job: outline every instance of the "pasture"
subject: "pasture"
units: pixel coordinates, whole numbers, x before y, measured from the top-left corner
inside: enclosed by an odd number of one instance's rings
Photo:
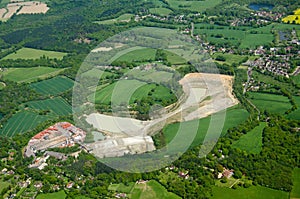
[[[293,96],[293,100],[294,99],[296,103],[298,108],[294,111],[293,111],[287,116],[289,119],[300,120],[300,97],[298,96]]]
[[[48,116],[61,116],[68,115],[72,113],[72,109],[71,105],[67,103],[64,99],[60,97],[55,97],[57,98],[53,98],[42,100],[36,101],[32,101],[25,103],[25,106],[29,108],[29,109],[33,109],[35,111],[49,111]]]
[[[292,190],[290,194],[290,198],[293,199],[299,199],[300,197],[300,168],[295,168],[293,171],[293,186]]]
[[[291,108],[292,106],[290,103],[288,98],[284,96],[280,95],[271,94],[255,92],[248,92],[250,101],[259,109],[262,111],[266,110],[267,111],[271,113],[282,114],[284,114],[287,110]]]
[[[24,47],[15,52],[10,54],[3,58],[3,60],[7,59],[11,59],[15,60],[18,59],[38,59],[44,56],[47,58],[61,60],[65,55],[66,57],[67,53],[52,51],[41,50],[37,49],[29,48]]]
[[[111,72],[105,71],[95,68],[92,69],[87,71],[81,74],[81,77],[85,77],[90,78],[88,77],[92,78],[105,79],[107,78],[116,76],[117,75]]]
[[[214,186],[212,189],[213,195],[210,199],[231,199],[235,198],[242,199],[250,199],[248,198],[255,199],[267,199],[265,198],[272,199],[288,199],[290,195],[286,192],[281,191],[268,188],[260,186],[252,186],[248,188],[239,188],[235,190],[230,188]]]
[[[124,185],[123,183],[117,184],[111,184],[108,188],[109,191],[113,191],[125,193],[130,193],[135,185],[135,183],[134,182],[130,182],[130,183],[127,184],[129,185]]]
[[[40,194],[35,198],[38,199],[50,199],[48,198],[55,199],[65,199],[67,195],[66,194],[63,190],[62,191],[51,193],[44,194]]]
[[[205,136],[208,136],[208,139],[213,139],[218,138],[218,136],[219,132],[215,132],[215,134],[206,135],[209,127],[210,125],[211,116],[197,120],[195,120],[179,123],[171,124],[164,127],[163,132],[164,135],[167,143],[170,143],[175,136],[178,131],[180,127],[186,129],[187,132],[189,127],[189,126],[194,127],[198,125],[197,133],[191,145],[191,147],[193,147],[202,144],[203,140],[204,140]],[[225,135],[226,134],[228,129],[236,126],[240,124],[246,120],[248,118],[249,114],[246,110],[240,108],[234,107],[235,108],[231,108],[226,111],[226,116],[222,132],[221,131],[221,136]],[[220,113],[215,113],[216,116],[220,115]]]
[[[23,82],[29,83],[35,81],[39,79],[48,78],[56,75],[60,72],[64,70],[64,69],[53,68],[49,67],[31,67],[29,68],[9,68],[2,72],[3,76],[3,79],[6,80],[18,82],[22,83]]]
[[[218,56],[221,56],[225,58],[226,60],[223,62],[229,65],[231,65],[235,63],[235,64],[239,64],[242,61],[247,59],[249,57],[244,55],[239,55],[227,53],[216,53],[212,56],[215,60]],[[249,59],[253,60],[257,57],[252,56],[254,57],[250,57]]]
[[[159,101],[163,99],[167,100],[175,97],[174,94],[171,94],[169,89],[163,86],[154,84],[147,84],[147,83],[136,80],[121,80],[108,86],[96,92],[95,97],[95,103],[108,104],[110,104],[112,100],[114,104],[115,105],[119,105],[122,103],[127,102],[130,104],[134,103],[135,100],[141,100],[142,98],[146,98],[153,88],[154,91],[152,93],[152,97],[158,100]],[[92,100],[92,96],[90,96],[90,100]]]
[[[24,110],[26,111],[21,111],[15,114],[10,118],[8,120],[2,127],[0,130],[0,135],[4,136],[8,136],[10,137],[16,134],[21,134],[33,129],[39,124],[49,119],[49,117],[28,111]]]
[[[151,81],[151,82],[160,84],[162,82],[166,82],[170,81],[173,75],[173,73],[164,71],[159,71],[154,69],[146,70],[140,70],[136,68],[135,68],[126,73],[127,76],[131,76],[136,79],[143,81]]]
[[[234,142],[232,146],[236,148],[238,148],[249,153],[259,154],[261,152],[262,148],[262,135],[263,131],[266,126],[266,124],[265,122],[261,122],[258,126],[253,129],[246,134],[241,137],[240,138],[238,141]]]
[[[247,48],[252,49],[262,45],[267,45],[273,42],[274,36],[271,34],[247,34],[245,38],[243,39],[241,43],[240,48]]]
[[[74,83],[73,80],[70,79],[64,76],[58,76],[56,77],[31,84],[30,86],[37,92],[44,95],[57,95],[69,90],[73,87]]]
[[[173,0],[167,0],[167,1],[172,8],[179,9],[183,9],[193,11],[202,12],[206,10],[207,9],[212,8],[216,6],[222,2],[222,0],[213,0],[195,1],[191,1]]]
[[[108,25],[121,22],[129,22],[134,15],[132,14],[122,14],[124,15],[120,15],[119,17],[112,19],[105,20],[101,21],[97,21],[94,23]]]
[[[128,63],[135,62],[145,62],[154,61],[155,59],[156,49],[148,48],[141,48],[143,49],[139,49],[131,51],[121,56],[115,60],[113,61],[116,62],[130,62]]]
[[[151,14],[154,14],[162,16],[167,16],[171,13],[173,12],[173,11],[167,8],[150,8],[149,10]]]

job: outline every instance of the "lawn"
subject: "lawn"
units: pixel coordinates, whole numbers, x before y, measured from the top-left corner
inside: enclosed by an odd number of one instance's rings
[[[22,48],[20,49],[14,53],[12,53],[3,58],[3,60],[8,59],[38,59],[44,56],[49,58],[53,59],[55,58],[61,60],[65,55],[66,57],[67,53],[58,52],[54,51],[49,51],[36,49],[28,48]]]
[[[132,14],[122,14],[124,15],[120,15],[119,17],[112,19],[105,20],[101,21],[96,21],[95,23],[108,25],[120,22],[129,22],[134,15]]]
[[[154,89],[154,91],[151,95],[155,98],[168,100],[174,97],[176,97],[172,94],[171,94],[169,89],[160,85],[152,84],[147,84],[147,83],[136,80],[121,80],[108,86],[96,92],[95,97],[95,102],[98,103],[105,104],[109,104],[113,100],[114,104],[118,105],[125,102],[129,102],[129,104],[133,104],[135,100],[140,100],[145,97],[147,97],[149,92],[153,89]],[[92,96],[90,96],[90,100],[92,100]]]
[[[7,136],[12,136],[16,134],[22,134],[26,132],[35,128],[36,126],[44,121],[48,120],[50,118],[47,116],[41,115],[37,115],[39,114],[28,111],[20,111],[12,116],[2,127],[0,130],[0,135]]]
[[[255,92],[249,92],[249,98],[252,103],[259,109],[262,111],[266,110],[271,113],[284,114],[287,110],[291,108],[292,106],[290,103],[288,98],[284,96],[280,95],[271,94]]]
[[[175,136],[179,129],[180,126],[182,132],[183,131],[189,132],[189,127],[193,128],[199,124],[197,131],[197,133],[192,143],[191,147],[196,146],[202,144],[203,141],[207,133],[208,129],[210,125],[211,116],[198,120],[194,120],[180,123],[171,124],[167,126],[163,129],[163,133],[165,137],[167,143],[170,143]],[[249,114],[246,110],[239,108],[231,108],[226,111],[226,116],[225,121],[221,135],[222,136],[226,134],[228,129],[236,126],[240,124],[246,120],[248,118]],[[218,138],[219,134],[219,132],[215,132],[215,134],[213,134],[207,135],[209,139],[213,139]],[[223,115],[220,113],[216,113],[216,117],[221,116]]]
[[[66,194],[63,190],[61,191],[52,193],[44,194],[40,194],[35,198],[38,199],[51,199],[49,198],[54,199],[65,199],[67,195]]]
[[[214,186],[212,190],[214,195],[210,198],[213,199],[262,199],[288,199],[290,195],[286,192],[281,191],[268,188],[260,186],[252,186],[248,188],[239,188],[235,190],[230,188]]]
[[[64,76],[58,76],[56,77],[38,82],[34,83],[30,85],[34,90],[41,94],[48,95],[57,95],[69,90],[73,87],[74,82],[70,79]]]
[[[44,100],[35,101],[27,102],[25,105],[29,108],[34,110],[35,111],[39,110],[40,111],[47,110],[51,112],[46,115],[53,116],[62,116],[72,114],[72,109],[71,105],[67,103],[64,99],[60,97],[55,97],[57,98],[52,98]]]
[[[173,193],[167,191],[161,184],[154,180],[151,180],[146,183],[142,184],[136,184],[134,188],[131,193],[131,199],[179,199],[180,197]]]
[[[56,75],[64,69],[53,68],[49,67],[32,67],[28,68],[9,68],[5,70],[2,74],[3,74],[3,79],[6,80],[20,82],[25,82],[27,83],[35,81],[39,79],[46,78],[48,78]]]
[[[162,16],[168,16],[171,12],[172,14],[172,10],[171,10],[167,8],[151,8],[149,9],[150,13],[155,14]]]
[[[261,122],[259,125],[246,134],[241,137],[238,141],[234,142],[232,146],[240,149],[245,151],[249,153],[259,154],[261,152],[262,148],[262,135],[263,131],[266,126],[266,124],[265,122]]]
[[[290,198],[293,199],[295,199],[300,198],[300,168],[295,168],[293,172],[293,188],[290,194]]]

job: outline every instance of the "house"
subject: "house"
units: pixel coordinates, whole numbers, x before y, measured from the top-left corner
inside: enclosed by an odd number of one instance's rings
[[[230,178],[231,177],[234,175],[234,171],[232,168],[231,170],[224,168],[223,172],[222,173],[222,177]]]

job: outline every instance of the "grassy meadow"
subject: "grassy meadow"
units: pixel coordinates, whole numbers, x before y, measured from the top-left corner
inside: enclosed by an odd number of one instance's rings
[[[151,8],[149,9],[150,13],[162,16],[167,16],[171,13],[173,12],[173,11],[167,8]]]
[[[66,57],[67,53],[52,51],[40,50],[38,49],[28,48],[25,47],[20,49],[14,53],[12,53],[3,58],[3,60],[8,59],[14,59],[12,60],[21,59],[38,59],[44,56],[49,58],[54,59],[55,58],[61,60],[65,55]]]
[[[9,68],[2,72],[3,76],[3,79],[6,80],[20,82],[20,83],[23,82],[29,83],[35,81],[39,79],[48,78],[56,75],[60,72],[64,70],[64,69],[53,68],[49,67],[30,67],[28,68]]]
[[[290,198],[293,199],[299,199],[300,197],[300,168],[295,168],[293,172],[293,188],[290,194]]]
[[[105,20],[101,21],[96,21],[95,23],[101,24],[108,25],[121,22],[127,22],[131,20],[131,18],[135,15],[131,14],[122,14],[124,15],[120,15],[119,17],[112,19]]]
[[[183,9],[187,10],[192,11],[202,12],[209,8],[212,8],[216,6],[222,2],[222,0],[213,0],[195,1],[191,1],[173,0],[167,0],[167,1],[172,8],[179,9]]]
[[[263,131],[266,126],[266,124],[265,122],[261,122],[259,125],[246,134],[242,136],[239,140],[233,143],[233,147],[235,147],[245,151],[249,153],[252,153],[257,154],[261,152],[262,148],[262,135]]]
[[[51,199],[49,198],[54,199],[65,199],[67,195],[66,194],[63,190],[62,191],[51,193],[44,194],[40,194],[35,198],[38,199]]]

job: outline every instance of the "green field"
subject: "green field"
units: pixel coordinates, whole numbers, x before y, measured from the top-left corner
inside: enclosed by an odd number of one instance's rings
[[[191,146],[196,146],[202,144],[203,141],[206,135],[208,128],[210,124],[211,116],[198,120],[187,121],[187,122],[171,124],[167,126],[163,129],[163,133],[165,137],[167,143],[171,142],[172,140],[176,135],[176,133],[181,125],[185,128],[196,126],[197,126],[197,122],[199,124],[196,136],[195,137]],[[228,129],[234,127],[243,122],[248,118],[249,114],[246,110],[238,108],[232,108],[227,110],[226,115],[224,126],[221,135],[225,135]],[[207,135],[209,139],[213,139],[218,138],[218,132],[214,134]],[[221,114],[216,113],[216,117]]]
[[[287,117],[290,119],[300,120],[300,97],[298,96],[293,96],[293,100],[294,99],[296,103],[298,108],[294,111],[291,112]]]
[[[245,38],[243,39],[241,43],[240,48],[247,48],[252,49],[262,45],[267,45],[271,43],[273,41],[274,37],[272,34],[247,34]]]
[[[172,14],[172,10],[171,10],[167,8],[151,8],[149,9],[150,13],[159,15],[164,16],[166,16],[170,14],[171,12]]]
[[[131,51],[121,56],[114,61],[116,62],[143,62],[154,61],[155,59],[156,49],[148,48],[142,48],[144,49],[139,49]]]
[[[5,70],[2,74],[3,74],[3,79],[6,80],[20,82],[26,82],[26,83],[35,81],[39,79],[46,78],[48,78],[56,75],[64,69],[53,68],[49,67],[32,67],[28,68],[9,68]]]
[[[117,184],[111,184],[108,188],[108,190],[113,191],[115,191],[125,193],[130,193],[135,185],[135,183],[134,182],[130,182],[130,183],[127,184],[129,185],[124,185],[123,183]]]
[[[10,183],[0,180],[0,192],[1,194],[2,190],[10,185]]]
[[[246,134],[241,137],[238,141],[234,142],[232,146],[248,152],[248,153],[252,153],[257,154],[261,152],[262,148],[262,135],[263,131],[266,126],[266,124],[265,122],[261,122],[259,125]]]
[[[61,116],[68,115],[72,113],[72,109],[71,105],[67,103],[64,99],[60,97],[55,97],[57,98],[52,98],[44,100],[34,101],[29,102],[25,104],[28,108],[35,110],[43,111],[47,110],[51,112],[46,115],[52,116],[50,115],[57,116]]]
[[[290,195],[286,192],[281,191],[268,188],[260,186],[252,186],[248,188],[239,188],[235,190],[230,188],[214,186],[212,190],[214,195],[210,198],[213,199],[288,199]]]
[[[96,92],[95,97],[95,102],[97,103],[106,104],[110,104],[113,98],[114,105],[115,104],[120,104],[125,102],[129,102],[129,104],[133,104],[135,100],[139,100],[143,98],[143,97],[147,97],[149,92],[153,89],[154,89],[154,91],[152,95],[152,97],[160,99],[165,99],[167,100],[175,96],[171,94],[169,89],[160,85],[152,84],[147,84],[147,83],[136,80],[121,80],[108,86]],[[92,96],[91,95],[90,100],[92,100]]]
[[[13,115],[3,126],[0,130],[0,135],[8,136],[12,136],[16,134],[21,134],[33,129],[39,124],[49,119],[48,116],[41,115],[37,115],[39,114],[28,111],[22,111]]]
[[[180,197],[173,193],[167,191],[161,184],[154,180],[150,180],[150,181],[144,184],[137,184],[134,188],[131,195],[131,199],[179,199]]]
[[[270,94],[254,92],[249,92],[249,98],[252,103],[259,109],[262,110],[260,111],[266,110],[271,113],[284,114],[285,112],[286,111],[292,107],[292,106],[290,103],[288,98],[284,96],[280,95]]]
[[[219,56],[221,56],[225,58],[227,60],[223,62],[229,65],[231,65],[235,63],[236,64],[238,64],[243,60],[247,58],[251,60],[257,59],[256,58],[255,56],[250,57],[245,55],[241,55],[226,53],[216,53],[212,56],[214,59],[217,58]]]
[[[49,198],[54,199],[65,199],[67,195],[66,195],[64,191],[63,190],[61,191],[52,193],[44,194],[40,194],[35,198],[38,199],[51,199]]]
[[[8,59],[38,59],[44,56],[53,59],[57,59],[61,60],[63,57],[67,55],[67,53],[58,52],[54,51],[49,51],[36,49],[28,48],[22,48],[20,49],[14,53],[12,53],[3,58],[3,60]]]
[[[293,199],[299,199],[300,197],[300,168],[295,168],[293,172],[293,188],[290,194],[290,198]]]
[[[39,93],[46,95],[56,95],[64,92],[71,89],[73,86],[74,82],[70,79],[66,77],[62,76],[58,76],[53,78],[34,83],[30,85],[33,89]]]
[[[96,21],[95,23],[101,24],[105,24],[107,25],[116,23],[121,22],[127,22],[131,20],[131,18],[135,15],[131,14],[124,14],[116,18],[112,19],[105,20],[101,21]]]
[[[197,1],[193,1],[175,0],[167,0],[171,7],[177,9],[183,9],[193,11],[202,12],[209,8],[212,8],[216,6],[223,1],[221,0],[213,0]]]
[[[173,73],[164,71],[159,71],[154,69],[146,70],[132,69],[134,70],[131,70],[127,73],[126,74],[127,76],[131,76],[136,79],[143,81],[148,81],[148,80],[154,83],[158,83],[159,84],[163,82],[166,82],[172,79]]]

